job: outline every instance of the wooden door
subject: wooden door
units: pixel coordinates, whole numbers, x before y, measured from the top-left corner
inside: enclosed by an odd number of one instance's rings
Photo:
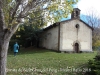
[[[79,51],[79,44],[77,43],[75,43],[75,52],[78,53]]]

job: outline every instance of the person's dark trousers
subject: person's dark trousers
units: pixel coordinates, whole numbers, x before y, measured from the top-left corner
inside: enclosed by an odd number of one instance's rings
[[[17,52],[14,52],[14,56],[18,55],[17,54]]]

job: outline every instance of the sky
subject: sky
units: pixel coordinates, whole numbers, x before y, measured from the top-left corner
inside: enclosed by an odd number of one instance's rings
[[[82,18],[82,16],[89,16],[88,13],[89,15],[92,11],[94,14],[95,15],[99,18],[100,18],[100,16],[98,16],[100,13],[100,0],[79,0],[79,1],[75,6],[74,8],[78,8],[82,11],[80,13]],[[71,18],[71,16],[70,14],[68,18],[62,18],[61,21],[66,20]]]
[[[97,17],[95,18],[100,18],[99,13],[100,15],[100,0],[79,0],[79,1],[74,7],[74,8],[78,8],[82,11],[80,13],[81,17],[81,20],[83,16],[90,16],[90,15],[93,11],[93,14]],[[68,19],[72,18],[71,17],[71,15],[69,15],[68,18],[62,18],[61,21]]]
[[[81,14],[86,15],[87,15],[87,12],[90,11],[95,11],[97,15],[99,12],[100,14],[100,0],[79,0],[79,1],[76,6],[78,8],[81,10]]]

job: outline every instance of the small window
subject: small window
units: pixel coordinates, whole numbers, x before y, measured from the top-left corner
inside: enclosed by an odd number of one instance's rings
[[[79,28],[79,24],[76,24],[75,27],[78,28]]]
[[[76,18],[79,14],[78,11],[76,11]]]

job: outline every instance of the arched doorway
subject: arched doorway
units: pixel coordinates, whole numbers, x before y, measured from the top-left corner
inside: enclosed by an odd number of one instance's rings
[[[79,53],[79,44],[77,43],[76,42],[74,48],[75,46],[75,52],[78,53]]]

